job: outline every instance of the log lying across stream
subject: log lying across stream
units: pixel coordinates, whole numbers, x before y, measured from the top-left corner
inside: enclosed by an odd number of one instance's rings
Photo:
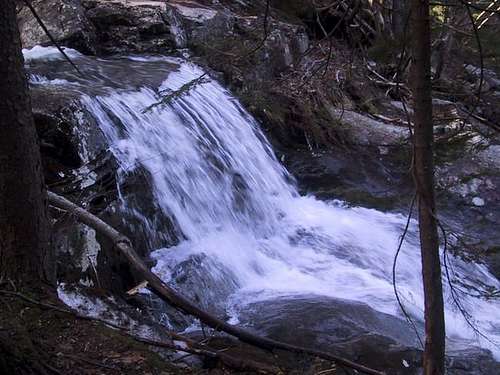
[[[130,240],[96,216],[92,214],[63,197],[52,192],[48,192],[49,203],[56,208],[63,210],[73,215],[80,221],[111,240],[117,250],[121,252],[136,271],[140,279],[147,281],[149,289],[164,301],[187,314],[194,316],[202,322],[216,330],[225,332],[237,338],[241,341],[266,350],[283,350],[296,353],[312,355],[358,371],[366,374],[383,375],[383,372],[367,367],[344,358],[327,352],[304,347],[297,346],[258,335],[237,326],[232,325],[201,309],[171,288],[152,272],[148,268],[132,247]]]

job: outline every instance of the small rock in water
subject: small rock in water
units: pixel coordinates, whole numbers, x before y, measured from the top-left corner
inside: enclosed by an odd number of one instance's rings
[[[472,203],[476,206],[481,207],[485,205],[485,203],[483,199],[479,197],[475,197],[472,199]]]

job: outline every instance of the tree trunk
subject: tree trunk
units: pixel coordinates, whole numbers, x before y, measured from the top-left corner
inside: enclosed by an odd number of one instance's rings
[[[409,21],[408,17],[409,7],[408,0],[393,0],[392,7],[392,30],[394,35],[396,39],[400,39],[404,34],[406,25]]]
[[[411,0],[411,20],[413,44],[412,79],[414,103],[414,175],[418,198],[419,223],[421,247],[422,269],[425,304],[425,326],[424,375],[430,375],[444,374],[445,334],[445,329],[439,246],[439,240],[436,217],[434,189],[433,136],[432,102],[431,83],[431,44],[429,6],[429,0]]]
[[[31,284],[41,281],[54,282],[54,265],[49,240],[48,207],[41,166],[41,160],[37,136],[34,124],[26,77],[24,72],[20,38],[17,24],[14,0],[4,0],[0,8],[0,279],[9,279],[20,284]]]

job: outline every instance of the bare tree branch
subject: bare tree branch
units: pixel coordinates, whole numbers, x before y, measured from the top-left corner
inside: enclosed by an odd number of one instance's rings
[[[315,356],[356,370],[365,374],[380,375],[384,373],[330,353],[314,349],[301,347],[264,337],[256,335],[242,328],[230,324],[212,315],[201,309],[164,283],[159,277],[152,273],[133,249],[130,240],[103,221],[82,208],[77,206],[66,199],[49,191],[48,196],[50,204],[60,209],[65,210],[76,216],[78,220],[110,239],[117,250],[121,252],[137,272],[140,277],[148,282],[148,288],[164,301],[190,315],[197,317],[200,321],[217,330],[223,331],[238,338],[242,341],[261,348],[269,350],[279,349],[297,353]]]

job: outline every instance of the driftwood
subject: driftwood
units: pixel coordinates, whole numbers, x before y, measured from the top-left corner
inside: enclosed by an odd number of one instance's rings
[[[48,192],[49,203],[53,206],[74,215],[80,221],[111,240],[117,250],[123,254],[136,271],[139,277],[148,282],[148,288],[164,301],[184,312],[197,318],[202,322],[216,330],[225,332],[236,337],[243,342],[268,350],[282,350],[315,356],[358,371],[366,374],[383,375],[384,373],[330,353],[314,349],[297,346],[257,335],[247,330],[230,324],[204,311],[164,283],[158,276],[151,272],[134,250],[129,239],[97,217],[66,199],[52,192]]]

